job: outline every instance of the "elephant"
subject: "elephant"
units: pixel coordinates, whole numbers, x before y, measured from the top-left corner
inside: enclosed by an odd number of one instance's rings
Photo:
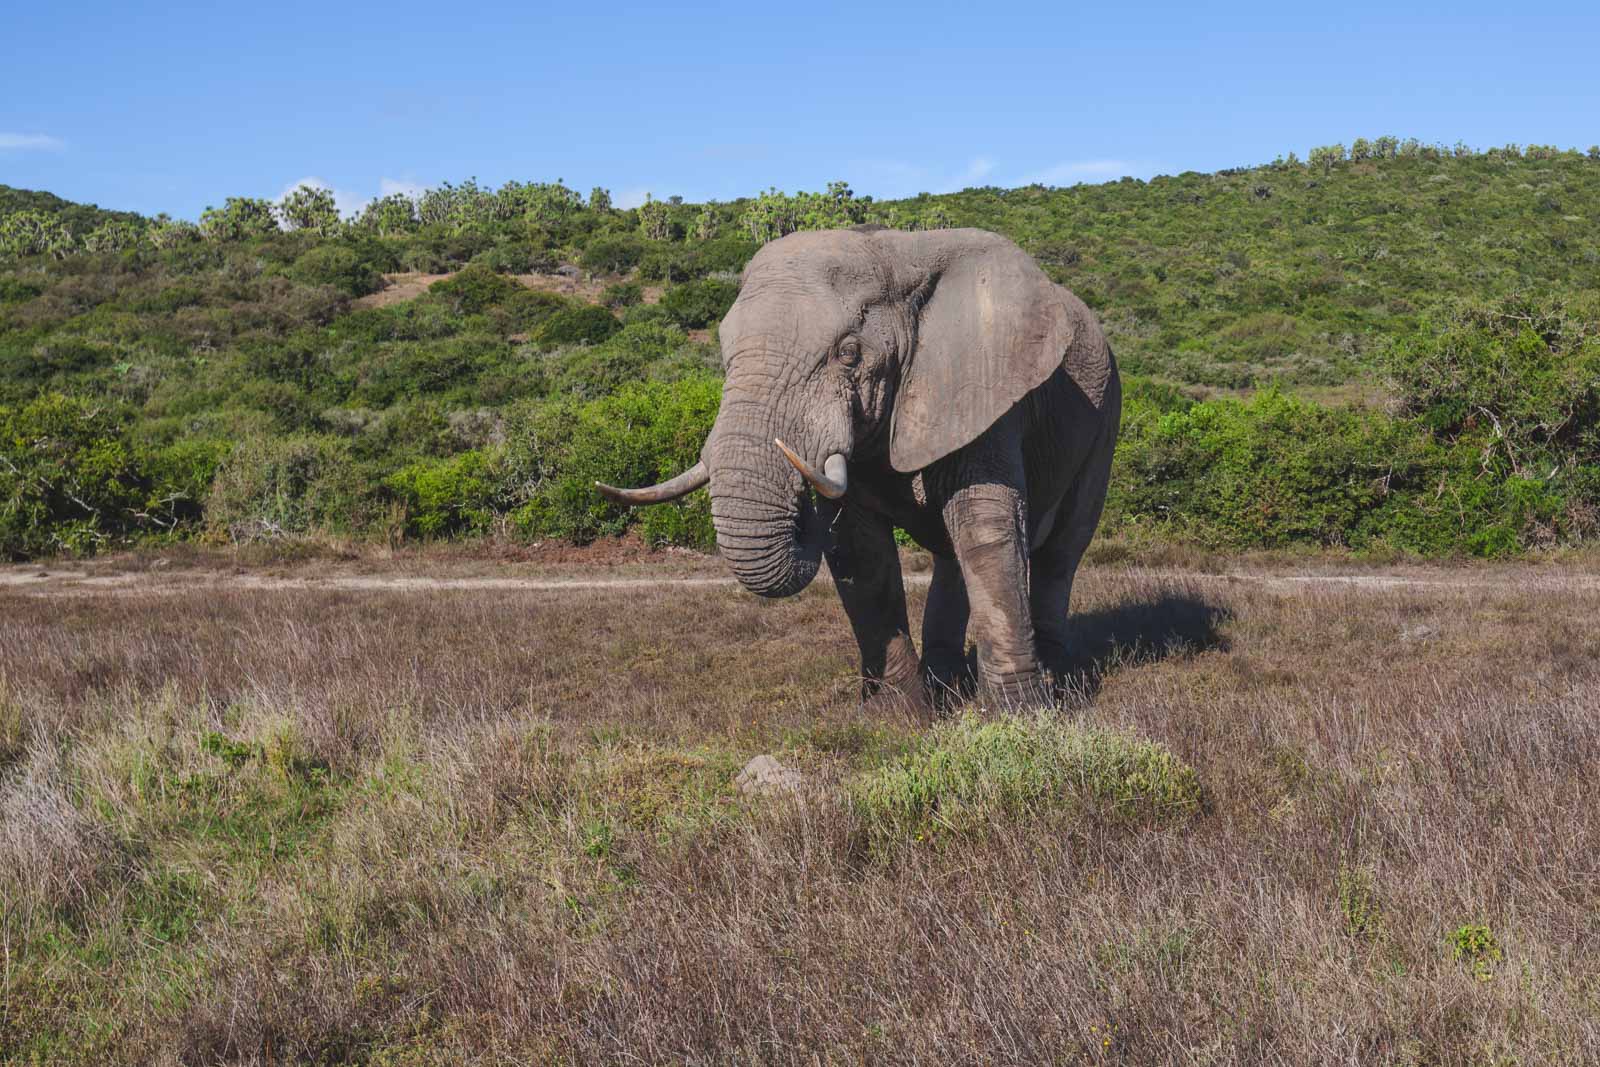
[[[627,490],[596,483],[604,497],[631,506],[671,500],[709,484],[717,547],[745,589],[765,597],[786,597],[807,588],[825,558],[860,650],[862,700],[899,695],[928,712],[973,685],[1016,702],[1051,693],[1070,669],[1068,608],[1074,577],[1103,509],[1120,420],[1121,385],[1114,355],[1094,314],[1009,239],[977,228],[909,232],[864,225],[844,230],[797,232],[766,244],[745,268],[737,298],[719,328],[725,379],[719,412],[695,467],[654,487]],[[918,655],[911,636],[896,526],[934,556]],[[977,652],[977,678],[970,676],[968,630]]]

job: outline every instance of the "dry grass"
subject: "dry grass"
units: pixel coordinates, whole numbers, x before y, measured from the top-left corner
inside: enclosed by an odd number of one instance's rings
[[[729,590],[396,593],[206,588],[109,596],[0,594],[0,1060],[101,1063],[820,1062],[1054,1063],[1591,1063],[1600,1061],[1600,823],[1591,780],[1600,755],[1595,587],[1526,582],[1527,569],[1474,569],[1471,585],[1367,588],[1156,578],[1105,567],[1084,573],[1076,602],[1087,667],[1060,736],[1149,742],[1191,770],[1202,801],[1173,816],[1125,819],[1050,775],[968,768],[964,798],[1026,782],[1025,802],[964,809],[960,833],[922,834],[880,822],[856,786],[918,764],[946,736],[854,705],[853,644],[831,591],[772,604]],[[743,801],[731,786],[739,766],[766,751],[832,787],[802,802]]]

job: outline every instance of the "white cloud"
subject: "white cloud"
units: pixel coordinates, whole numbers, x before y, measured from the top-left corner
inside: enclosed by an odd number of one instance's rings
[[[967,186],[971,186],[989,175],[994,169],[995,165],[994,161],[985,157],[977,157],[970,162],[964,176]]]
[[[647,195],[654,192],[646,187],[637,187],[624,190],[614,196],[613,203],[616,208],[624,210],[636,208],[643,204]]]
[[[65,143],[60,139],[50,136],[38,134],[0,133],[0,150],[59,150],[65,148]]]
[[[379,187],[379,197],[384,198],[396,194],[406,196],[414,200],[419,198],[425,190],[424,186],[419,183],[386,177],[381,177]]]
[[[1063,186],[1083,182],[1104,181],[1135,173],[1142,168],[1130,162],[1119,160],[1086,160],[1063,162],[1023,176],[1018,183],[1022,185],[1039,184],[1049,186]]]
[[[307,176],[292,182],[285,187],[274,200],[279,201],[299,188],[326,189],[333,193],[336,207],[342,217],[349,217],[359,212],[372,198],[338,189],[319,177]]]

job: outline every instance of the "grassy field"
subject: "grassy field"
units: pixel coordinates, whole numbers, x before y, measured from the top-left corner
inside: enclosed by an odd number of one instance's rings
[[[12,569],[0,595],[0,1061],[27,1063],[1156,1063],[1571,1064],[1600,1062],[1600,825],[1592,779],[1600,760],[1600,583],[1562,564],[1364,570],[1341,582],[1326,561],[1156,570],[1103,561],[1082,574],[1074,606],[1086,667],[1063,713],[980,713],[930,726],[855,703],[854,648],[835,596],[824,585],[774,604],[717,584],[547,588],[537,581],[596,573],[581,563],[414,556],[379,562],[189,556],[110,561],[49,579]],[[798,795],[745,797],[734,778],[760,752],[806,776]],[[703,580],[720,570],[687,556],[620,575]]]

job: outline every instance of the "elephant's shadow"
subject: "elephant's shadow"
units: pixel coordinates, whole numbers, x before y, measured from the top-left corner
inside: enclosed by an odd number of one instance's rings
[[[1075,614],[1069,620],[1071,640],[1069,659],[1057,666],[1058,699],[1065,707],[1081,706],[1097,696],[1106,678],[1123,670],[1213,650],[1227,651],[1228,641],[1219,629],[1233,617],[1229,607],[1190,593],[1166,593],[1152,599],[1130,601]],[[943,689],[935,698],[946,711],[977,696],[978,665],[976,648],[968,646],[966,672],[955,689]]]
[[[1191,593],[1165,593],[1152,599],[1128,601],[1073,615],[1069,621],[1072,651],[1063,680],[1068,702],[1093,699],[1106,678],[1126,669],[1212,650],[1226,651],[1229,645],[1220,628],[1233,617],[1231,608]]]

